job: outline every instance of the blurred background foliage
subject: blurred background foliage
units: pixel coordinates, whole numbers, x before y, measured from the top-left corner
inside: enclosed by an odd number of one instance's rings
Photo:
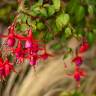
[[[42,40],[46,43],[47,43],[53,40],[58,40],[49,48],[51,48],[56,51],[60,51],[60,49],[64,49],[68,51],[70,48],[67,47],[67,44],[69,40],[73,37],[74,37],[78,40],[82,41],[82,36],[85,36],[87,39],[90,46],[93,46],[96,40],[95,35],[96,37],[96,0],[23,0],[22,4],[18,5],[17,1],[15,0],[0,0],[0,25],[1,23],[4,25],[9,26],[13,21],[17,13],[18,15],[16,22],[17,23],[16,28],[18,34],[22,34],[27,35],[23,32],[25,31],[29,28],[31,27],[33,31],[35,37]],[[62,92],[57,96],[86,96],[82,93],[73,91],[73,92]],[[94,63],[96,63],[96,61],[93,57],[92,59],[94,59]],[[65,58],[68,56],[64,55],[64,59]],[[94,96],[96,95],[92,95],[90,96]],[[96,64],[93,66],[95,66]]]

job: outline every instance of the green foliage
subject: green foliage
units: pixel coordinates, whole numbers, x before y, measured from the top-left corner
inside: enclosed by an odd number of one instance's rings
[[[60,0],[52,0],[53,2],[54,9],[57,11],[60,9]]]
[[[57,28],[61,31],[63,27],[67,25],[69,23],[70,17],[68,14],[61,13],[61,14],[57,16],[56,21]]]
[[[88,42],[90,45],[91,46],[94,44],[95,36],[92,32],[88,32],[87,37]]]
[[[60,50],[62,47],[59,43],[56,43],[52,45],[51,48],[56,51]]]
[[[55,9],[53,5],[50,5],[47,10],[48,10],[48,16],[50,16],[54,14],[55,13]]]
[[[24,7],[25,8],[18,9],[19,15],[17,19],[17,28],[18,33],[25,30],[30,27],[34,30],[32,31],[38,35],[37,37],[39,37],[39,33],[41,39],[46,41],[47,43],[55,38],[59,38],[57,39],[60,40],[60,44],[58,46],[61,44],[66,43],[67,45],[67,42],[70,38],[75,37],[76,37],[79,41],[82,36],[86,36],[88,41],[91,47],[94,44],[96,32],[96,0],[66,0],[66,2],[63,0],[34,0],[34,3],[33,1],[25,0]],[[1,19],[6,21],[6,19],[9,13],[12,8],[13,7],[7,6],[5,7],[0,9],[0,17]],[[14,17],[13,15],[12,19]],[[41,34],[42,32],[42,36]],[[7,11],[4,11],[5,10]]]
[[[85,15],[85,10],[83,6],[78,6],[76,11],[75,14],[75,18],[77,22],[82,21],[80,20],[84,19]]]

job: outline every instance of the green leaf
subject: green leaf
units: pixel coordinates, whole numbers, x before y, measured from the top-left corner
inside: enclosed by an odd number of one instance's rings
[[[72,14],[75,13],[79,5],[79,0],[70,0],[66,9],[67,11],[68,9],[68,12]]]
[[[44,29],[45,26],[44,25],[42,22],[37,22],[37,26],[36,24],[37,28],[37,29],[41,30]]]
[[[85,10],[83,6],[78,6],[78,7],[75,13],[75,18],[78,23],[80,21],[84,18],[85,14]]]
[[[27,19],[27,16],[24,14],[23,13],[20,17],[22,22],[26,23]]]
[[[52,28],[51,28],[55,35],[56,34],[61,30],[61,29],[57,27],[56,23],[54,22],[50,22],[50,24]]]
[[[52,5],[50,5],[47,10],[48,12],[48,16],[50,16],[54,14],[55,12],[54,6]]]
[[[62,29],[62,28],[68,24],[70,19],[70,18],[69,14],[65,14],[64,13],[60,14],[56,19],[56,23],[58,29],[59,28],[61,31]]]
[[[53,4],[54,7],[57,12],[60,8],[60,0],[52,0]]]
[[[16,27],[17,32],[18,31],[21,31],[21,27],[19,23]]]
[[[64,54],[63,59],[63,60],[69,57],[70,54]]]
[[[90,32],[88,32],[87,36],[88,42],[90,45],[91,47],[94,43],[95,37],[94,33]]]
[[[47,32],[47,34],[45,31],[43,39],[47,42],[51,41],[53,36],[52,33]]]
[[[47,11],[45,8],[41,8],[40,11],[39,15],[42,16],[47,17],[48,16]]]
[[[57,43],[55,45],[54,43],[51,47],[52,49],[56,51],[61,49],[62,48],[61,44]]]
[[[28,17],[27,21],[28,25],[32,25],[32,21],[30,17]]]
[[[39,3],[36,3],[31,6],[31,10],[35,10],[37,8],[41,8],[39,7],[43,5]]]
[[[22,24],[21,27],[21,31],[25,31],[29,28],[26,24]]]
[[[65,27],[65,34],[66,38],[70,37],[72,34],[71,30],[68,26],[66,29]]]

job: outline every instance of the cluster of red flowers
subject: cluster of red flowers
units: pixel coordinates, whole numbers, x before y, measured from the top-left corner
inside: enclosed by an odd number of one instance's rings
[[[27,36],[23,36],[18,34],[16,34],[15,30],[15,26],[13,23],[8,29],[9,32],[8,35],[0,35],[0,38],[6,38],[6,40],[5,44],[2,45],[1,50],[4,50],[1,52],[0,50],[0,78],[3,79],[9,75],[11,71],[12,71],[16,72],[14,68],[14,63],[17,64],[22,63],[25,61],[23,60],[28,60],[30,65],[32,65],[35,69],[35,67],[40,59],[45,60],[50,56],[54,56],[53,55],[46,52],[46,44],[44,44],[38,40],[34,38],[33,33],[31,29],[29,29],[26,31],[28,35]],[[89,49],[89,45],[87,41],[85,39],[79,48],[78,52],[77,52],[75,57],[72,60],[72,61],[75,65],[75,69],[73,74],[67,74],[67,76],[70,76],[74,78],[77,82],[78,86],[80,86],[80,81],[81,77],[82,77],[86,76],[86,72],[82,69],[81,69],[80,65],[81,66],[83,62],[84,61],[82,56],[79,56],[79,53],[83,53],[87,51]],[[8,57],[10,55],[16,59],[12,60],[15,62],[13,63],[12,64]],[[5,56],[2,56],[2,53],[5,49],[6,53]],[[5,47],[2,49],[3,46],[7,46]]]
[[[82,56],[78,55],[84,53],[89,49],[89,45],[87,41],[85,39],[79,48],[77,52],[75,57],[72,59],[72,63],[76,64],[75,65],[75,69],[73,74],[67,74],[68,77],[72,77],[76,80],[78,88],[79,86],[80,88],[80,81],[81,77],[85,77],[86,75],[86,74],[85,70],[81,69],[80,65],[81,66],[83,62],[84,61]]]
[[[9,32],[8,35],[0,35],[0,38],[6,38],[6,40],[5,44],[2,45],[2,47],[5,46],[7,46],[2,49],[4,51],[5,49],[6,53],[4,58],[4,56],[2,56],[2,51],[0,54],[0,78],[2,79],[9,75],[12,70],[15,72],[16,72],[14,68],[14,64],[15,62],[16,64],[19,63],[23,63],[26,58],[28,60],[30,65],[32,65],[35,69],[35,67],[37,64],[39,59],[45,60],[50,56],[54,56],[52,55],[48,53],[47,53],[46,49],[46,45],[45,44],[41,44],[43,43],[39,41],[41,40],[36,40],[33,35],[33,33],[31,29],[29,29],[26,31],[28,35],[27,36],[23,36],[16,34],[15,30],[15,26],[13,23],[8,29]],[[11,56],[14,57],[15,57],[14,62],[14,63],[10,63],[11,62],[8,58],[9,52]]]

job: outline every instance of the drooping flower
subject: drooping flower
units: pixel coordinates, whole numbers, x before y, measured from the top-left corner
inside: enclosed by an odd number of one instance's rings
[[[8,76],[12,70],[13,71],[16,72],[13,65],[12,66],[12,62],[11,64],[8,59],[7,57],[5,61],[1,61],[4,59],[1,59],[0,66],[0,76],[1,80]]]
[[[9,25],[8,32],[9,30],[8,35],[0,35],[0,38],[7,38],[6,42],[9,47],[13,47],[15,45],[16,39],[23,40],[24,38],[24,37],[16,34],[15,31],[15,25],[13,23],[10,27]]]
[[[19,39],[17,46],[17,48],[13,49],[13,54],[15,54],[16,58],[19,62],[20,63],[22,63],[24,60],[24,55],[26,52],[25,53],[22,47],[21,41]]]
[[[25,43],[25,48],[32,48],[33,43],[35,42],[35,43],[40,41],[38,40],[36,40],[33,36],[33,34],[32,29],[28,29],[30,30],[27,30],[28,34],[27,38],[26,36],[24,40],[26,40]]]
[[[89,49],[89,45],[88,42],[85,42],[80,46],[79,51],[80,53],[84,53],[85,52]]]
[[[81,56],[75,56],[77,57],[73,58],[72,62],[73,62],[77,65],[75,66],[80,66],[83,62],[83,60]]]
[[[77,83],[77,87],[80,87],[80,82],[81,78],[86,76],[86,72],[83,70],[79,68],[81,67],[76,67],[74,73],[68,74],[65,75],[65,76],[70,78],[70,77],[75,79]]]
[[[30,59],[30,63],[29,61],[30,65],[33,65],[31,66],[35,69],[36,66],[39,59],[39,56],[35,54],[36,55],[31,56]]]
[[[33,38],[32,30],[30,28],[28,31],[28,36],[26,37],[25,48],[32,48]]]
[[[76,68],[73,75],[75,80],[76,80],[78,88],[79,86],[80,88],[80,82],[81,78],[86,76],[86,72],[78,67],[76,67]]]
[[[47,58],[51,56],[52,58],[53,56],[53,54],[47,53],[46,48],[46,46],[44,46],[44,53],[41,55],[39,56],[44,60],[49,59]]]
[[[11,63],[10,62],[8,59],[7,57],[3,64],[4,65],[5,75],[6,76],[8,76],[12,70],[13,71],[16,72],[16,70],[14,68],[13,64]]]

